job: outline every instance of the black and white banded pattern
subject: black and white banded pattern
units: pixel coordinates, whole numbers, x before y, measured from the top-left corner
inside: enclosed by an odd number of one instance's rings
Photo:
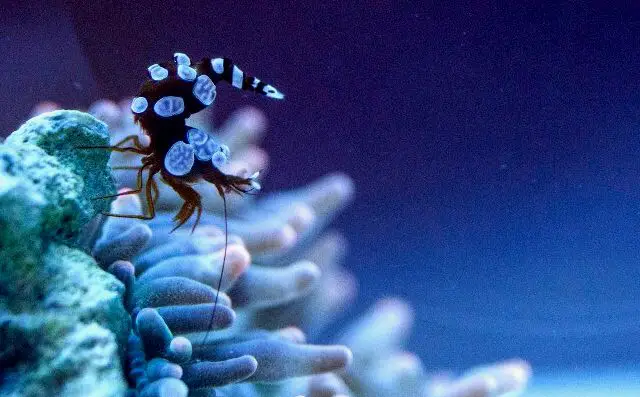
[[[132,112],[143,120],[151,114],[156,119],[185,119],[191,115],[213,104],[216,98],[216,83],[224,81],[238,89],[258,93],[274,99],[283,99],[284,95],[272,86],[256,78],[246,74],[228,58],[205,58],[198,62],[192,63],[190,58],[184,53],[176,52],[171,62],[153,64],[147,68],[150,80],[142,89],[131,105]],[[219,163],[226,161],[223,155],[215,155]],[[203,156],[209,156],[201,150],[196,152]]]
[[[247,75],[228,58],[215,58],[210,60],[210,76],[213,82],[225,81],[237,88],[247,91],[252,91],[274,99],[283,99],[284,95],[272,86],[263,82],[259,79],[252,76]]]

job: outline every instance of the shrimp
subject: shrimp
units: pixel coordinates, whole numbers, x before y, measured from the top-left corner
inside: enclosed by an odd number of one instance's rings
[[[228,229],[226,194],[231,191],[241,195],[261,190],[258,180],[259,171],[248,177],[223,173],[220,168],[229,160],[230,152],[227,146],[218,142],[207,132],[188,126],[185,119],[213,104],[216,97],[216,84],[222,80],[241,90],[253,92],[274,99],[283,99],[284,95],[271,85],[244,73],[228,58],[205,58],[192,65],[189,57],[183,53],[175,53],[172,61],[148,66],[148,79],[143,83],[137,96],[132,100],[131,107],[135,122],[140,125],[144,134],[148,136],[149,144],[144,146],[137,135],[129,135],[112,146],[86,146],[82,149],[106,149],[118,152],[128,152],[142,155],[140,167],[119,167],[137,170],[135,189],[99,198],[103,199],[144,192],[147,207],[146,214],[126,214],[102,213],[106,216],[149,220],[155,218],[155,204],[160,193],[153,176],[160,174],[162,181],[173,189],[185,202],[174,217],[175,225],[172,231],[185,224],[195,213],[196,217],[192,229],[192,233],[198,224],[202,213],[201,196],[191,185],[202,180],[213,184],[223,201],[225,228],[225,242],[222,266],[212,313],[205,341],[213,324],[227,255]],[[146,169],[148,173],[147,181],[143,184],[143,173]]]

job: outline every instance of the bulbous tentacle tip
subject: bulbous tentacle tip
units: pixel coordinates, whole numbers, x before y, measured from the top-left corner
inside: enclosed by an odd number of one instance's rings
[[[140,310],[135,320],[137,330],[144,347],[145,355],[149,357],[158,357],[164,354],[170,345],[173,335],[157,310],[148,307]]]
[[[221,140],[228,144],[232,150],[236,150],[258,142],[262,137],[267,127],[267,119],[263,112],[254,107],[249,107],[237,110],[219,130]]]
[[[189,387],[195,389],[221,386],[242,381],[248,378],[254,374],[258,367],[258,362],[252,355],[244,355],[242,356],[221,361],[202,361],[186,364],[184,366],[184,375],[183,380]]]
[[[352,201],[355,191],[355,186],[352,178],[345,174],[341,173],[334,173],[322,179],[324,182],[324,187],[325,199],[333,203],[337,206],[339,205],[343,205]]]
[[[243,246],[237,245],[230,245],[227,249],[226,263],[229,271],[229,280],[224,287],[225,289],[244,273],[250,265],[251,261],[251,256],[247,249]]]
[[[293,343],[302,344],[306,342],[306,336],[304,332],[300,328],[293,326],[288,326],[290,327],[283,328],[279,330],[274,331],[277,336],[278,337]]]
[[[302,233],[307,230],[313,225],[316,218],[315,211],[311,207],[304,203],[295,203],[293,207],[292,213],[288,221],[288,222],[294,229],[298,233]]]
[[[216,312],[213,321],[211,320],[214,304],[182,305],[161,307],[157,309],[173,333],[182,334],[204,332],[211,330],[217,330],[230,327],[236,319],[236,315],[234,311],[227,306],[223,305],[219,303],[216,307]],[[175,349],[188,349],[180,344],[187,344],[177,337],[171,342],[176,344]]]
[[[312,292],[319,283],[320,277],[320,269],[314,264],[307,261],[300,261],[286,267],[275,269],[253,265],[238,280],[229,291],[231,297],[235,305],[239,308],[262,308],[275,307],[295,300]]]
[[[323,374],[315,375],[309,379],[308,393],[308,397],[348,397],[348,388],[342,379],[337,375],[333,373],[327,373]]]
[[[348,347],[340,345],[326,345],[317,347],[317,357],[313,360],[310,366],[311,373],[316,374],[337,371],[348,367],[353,362],[353,353]]]
[[[425,385],[425,394],[431,397],[458,397],[481,396],[504,396],[519,395],[526,387],[531,376],[531,367],[526,361],[518,359],[514,359],[499,363],[475,368],[467,372],[457,379],[452,379],[446,376],[433,379],[429,383]]]
[[[88,109],[88,113],[89,113],[98,119],[106,123],[111,129],[119,127],[122,125],[123,112],[122,111],[118,104],[113,101],[104,99],[94,102]]]
[[[295,230],[292,226],[287,224],[280,229],[277,234],[277,240],[282,248],[288,248],[293,247],[297,240],[298,236]]]
[[[52,101],[43,101],[36,104],[36,105],[32,110],[30,116],[33,117],[49,112],[53,111],[58,110],[60,109],[60,105]]]
[[[341,346],[339,347],[343,349],[344,362],[343,360],[344,364],[343,367],[347,367],[350,366],[353,361],[353,354],[351,350],[347,347],[345,346]]]
[[[295,274],[295,280],[296,288],[299,293],[305,293],[314,286],[321,276],[321,271],[319,267],[315,264],[311,262],[307,261],[301,261],[296,263],[291,266],[292,270]]]
[[[133,212],[141,211],[142,205],[140,198],[137,194],[126,194],[129,193],[134,192],[134,189],[128,188],[122,188],[117,191],[118,196],[111,204],[111,212]]]
[[[114,224],[115,222],[109,222],[105,225],[103,236],[95,243],[92,253],[98,262],[104,266],[118,260],[129,260],[135,256],[146,244],[150,240],[152,233],[150,228],[146,225],[141,223],[133,224],[127,229],[121,231],[120,233],[114,232],[109,228],[121,230],[120,226]]]
[[[150,360],[147,364],[145,374],[149,383],[163,378],[172,378],[179,379],[183,376],[183,371],[181,366],[170,361],[166,359],[157,357]]]
[[[135,282],[135,269],[132,263],[127,261],[118,260],[109,265],[108,272],[115,276],[118,280],[122,282],[125,288],[123,296],[123,300],[125,307],[128,311],[131,311],[133,303],[133,289]]]
[[[185,383],[178,379],[172,378],[163,378],[149,384],[143,388],[140,394],[140,397],[187,397],[188,393],[188,389]]]
[[[167,355],[170,360],[176,363],[185,363],[191,360],[192,354],[193,349],[190,341],[186,338],[181,336],[177,336],[172,339],[169,345]]]
[[[136,284],[134,295],[136,306],[141,307],[157,307],[179,305],[193,305],[209,303],[213,303],[218,292],[213,288],[200,282],[184,277],[179,277],[171,276],[169,277],[162,277],[142,282]],[[224,293],[220,292],[218,298],[218,303],[227,306],[231,305],[230,298]]]
[[[135,270],[133,264],[130,262],[121,260],[117,260],[110,265],[107,271],[113,275],[126,286],[129,285],[132,287],[135,275]]]

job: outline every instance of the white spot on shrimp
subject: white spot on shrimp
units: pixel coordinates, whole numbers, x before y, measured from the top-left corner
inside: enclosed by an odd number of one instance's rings
[[[181,176],[185,175],[191,171],[195,160],[194,153],[194,148],[185,142],[179,141],[171,146],[164,159],[164,165],[166,170],[173,175],[177,176]]]
[[[186,54],[177,52],[175,53],[174,54],[174,58],[175,62],[179,65],[184,65],[189,66],[190,64],[190,59]]]
[[[237,88],[242,88],[243,77],[243,73],[238,67],[234,65],[233,68],[232,81],[232,85]]]
[[[230,158],[230,150],[228,146],[226,145],[220,145],[220,151],[224,154],[227,159]]]
[[[224,62],[223,58],[216,58],[211,61],[212,67],[215,73],[220,74],[222,74],[224,71]]]
[[[266,85],[263,90],[266,96],[275,99],[283,99],[284,97],[285,96],[274,87],[270,85]]]
[[[193,81],[196,77],[197,74],[195,70],[189,66],[188,65],[180,64],[177,69],[178,76],[182,79],[188,81]]]
[[[217,168],[221,168],[227,162],[227,158],[225,154],[221,151],[216,151],[212,156],[211,160],[213,165]]]
[[[201,130],[195,128],[191,128],[188,132],[187,135],[187,139],[190,144],[195,146],[204,144],[208,139],[209,137],[207,133]]]
[[[195,154],[198,159],[203,161],[207,161],[211,159],[215,153],[220,152],[220,146],[210,137],[205,143],[201,145],[195,146]]]
[[[208,76],[204,75],[200,75],[196,80],[192,90],[193,95],[202,103],[206,106],[210,105],[214,102],[216,95],[216,86]]]
[[[165,79],[168,75],[168,70],[158,64],[154,64],[150,66],[149,65],[148,70],[150,76],[153,80],[158,81]]]
[[[212,137],[205,132],[194,128],[189,130],[187,134],[187,139],[190,144],[195,150],[195,155],[198,159],[202,161],[206,161],[211,160],[214,153],[220,151],[220,145],[217,144]]]
[[[257,87],[260,82],[260,81],[258,78],[254,78],[254,80],[252,84],[252,86],[254,89],[257,88]]]
[[[184,111],[184,101],[181,97],[171,96],[161,97],[154,105],[154,110],[156,114],[162,117],[169,117],[174,116],[180,114]]]
[[[131,107],[132,112],[137,113],[137,114],[142,113],[146,110],[148,106],[148,102],[146,98],[144,97],[137,97],[132,100]]]

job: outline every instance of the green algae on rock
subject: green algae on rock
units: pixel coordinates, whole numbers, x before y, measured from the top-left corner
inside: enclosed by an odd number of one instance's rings
[[[108,164],[109,152],[104,150],[82,150],[77,146],[108,146],[109,133],[105,125],[88,114],[75,111],[56,111],[30,119],[0,146],[0,341],[0,367],[4,369],[0,382],[0,395],[17,396],[61,395],[70,396],[120,396],[127,390],[120,363],[120,355],[130,328],[130,318],[122,304],[123,286],[116,278],[101,270],[92,257],[74,247],[83,227],[97,214],[108,207],[110,200],[91,201],[93,197],[112,195],[115,190]]]
[[[118,346],[112,332],[94,323],[73,323],[69,318],[55,314],[29,314],[15,315],[0,312],[0,335],[9,342],[0,347],[0,364],[4,369],[4,378],[0,383],[0,395],[25,397],[34,396],[107,396],[111,397],[122,396],[126,387],[117,357]]]
[[[43,248],[43,244],[40,238],[42,208],[45,202],[43,197],[31,186],[20,179],[2,172],[3,167],[6,163],[7,151],[0,145],[0,306],[5,305],[23,310],[31,306],[35,297],[42,293],[43,275],[39,270]]]
[[[95,260],[80,250],[53,243],[49,248],[44,258],[44,269],[49,276],[49,280],[43,303],[44,308],[50,312],[70,313],[83,323],[97,323],[113,331],[119,339],[120,346],[125,347],[129,325],[129,317],[122,303],[122,296],[124,292],[124,286],[115,277],[99,268]]]
[[[87,113],[69,110],[60,110],[39,115],[29,120],[7,138],[4,144],[16,150],[19,156],[19,160],[16,165],[21,175],[31,181],[46,200],[43,231],[47,236],[59,240],[69,242],[78,235],[81,228],[98,213],[107,209],[109,205],[110,200],[92,200],[92,198],[101,197],[113,194],[115,188],[110,169],[107,165],[110,153],[106,150],[78,149],[82,146],[105,146],[109,144],[109,133],[106,125]]]

